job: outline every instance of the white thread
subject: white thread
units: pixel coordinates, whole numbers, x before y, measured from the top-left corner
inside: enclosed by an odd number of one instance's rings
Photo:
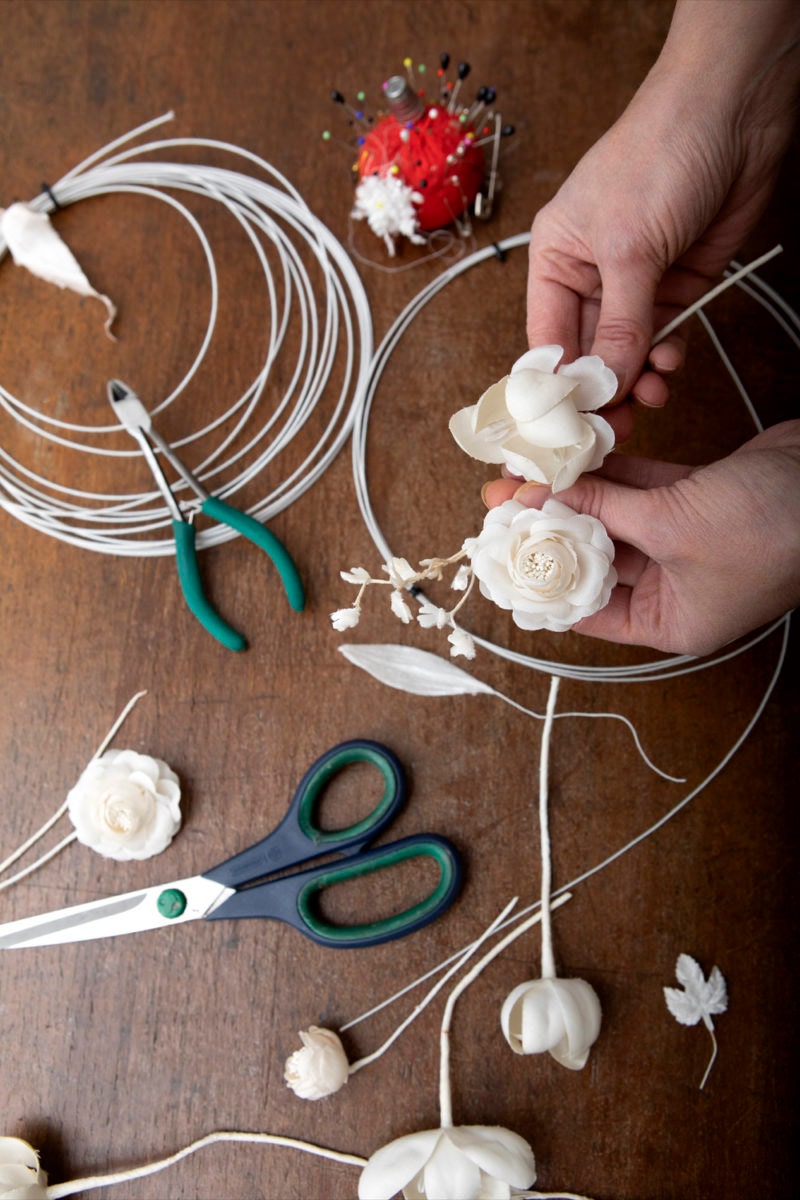
[[[46,1190],[46,1200],[58,1200],[74,1194],[140,1178],[154,1174],[171,1166],[202,1148],[216,1143],[227,1142],[274,1145],[300,1150],[313,1155],[348,1164],[363,1167],[367,1160],[360,1156],[327,1149],[302,1140],[279,1135],[250,1133],[234,1131],[219,1131],[207,1135],[193,1142],[174,1154],[160,1160],[126,1170],[105,1175],[88,1177],[48,1186]]]
[[[130,148],[127,144],[173,117],[167,114],[118,139],[88,157],[51,187],[61,207],[99,195],[134,194],[161,200],[185,218],[201,244],[209,275],[211,294],[206,331],[189,370],[171,394],[147,405],[156,416],[182,394],[201,366],[213,336],[218,310],[217,272],[213,252],[199,222],[171,192],[178,191],[220,202],[246,235],[263,273],[268,307],[267,342],[263,364],[245,391],[220,416],[172,441],[175,448],[190,446],[216,430],[221,439],[200,463],[189,464],[208,489],[223,498],[232,497],[269,466],[272,490],[246,510],[259,520],[270,520],[311,487],[339,452],[351,431],[355,404],[363,392],[372,351],[371,311],[361,280],[345,250],[281,174],[257,155],[226,142],[197,138],[166,139]],[[137,556],[174,554],[170,515],[158,490],[122,495],[89,492],[41,477],[0,446],[0,505],[21,521],[66,543],[104,553]],[[139,450],[115,450],[108,445],[108,435],[119,435],[119,425],[84,426],[41,413],[0,387],[0,407],[26,428],[45,439],[85,453],[114,458],[135,458]],[[253,420],[292,319],[299,325],[296,363],[285,368],[288,382],[265,420]],[[327,392],[325,425],[307,456],[281,480],[274,463],[307,424]],[[221,168],[143,158],[174,148],[219,151],[258,169],[266,178]],[[237,536],[228,526],[217,525],[198,531],[199,548]],[[50,213],[56,205],[46,192],[30,202],[34,210]],[[325,282],[313,282],[297,245]],[[274,275],[265,246],[277,261]]]

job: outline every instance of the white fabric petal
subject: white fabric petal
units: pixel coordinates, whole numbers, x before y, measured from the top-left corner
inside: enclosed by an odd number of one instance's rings
[[[423,1168],[428,1159],[434,1152],[441,1135],[440,1129],[417,1132],[394,1140],[378,1150],[370,1157],[359,1178],[358,1187],[358,1200],[389,1200],[405,1187]]]
[[[575,398],[576,406],[582,411],[593,411],[604,406],[614,397],[618,387],[618,380],[613,370],[606,366],[598,355],[582,356],[575,361],[561,367],[557,373],[561,376],[566,376],[577,381],[579,386]]]
[[[452,1131],[448,1129],[443,1132],[435,1151],[425,1166],[423,1174],[424,1178],[423,1191],[427,1200],[477,1200],[481,1192],[481,1173],[479,1168],[451,1139]]]
[[[511,369],[511,375],[521,370],[532,369],[554,373],[564,353],[562,346],[555,345],[544,345],[530,349],[515,361]]]
[[[519,423],[534,420],[547,413],[560,404],[573,392],[577,390],[577,382],[558,375],[530,368],[513,372],[507,379],[505,386],[505,404],[510,415]]]
[[[517,422],[517,433],[534,447],[551,449],[572,447],[582,442],[586,437],[587,426],[585,420],[577,411],[570,397],[549,412],[535,420]]]
[[[450,418],[449,427],[452,436],[460,448],[471,457],[483,462],[499,464],[503,462],[503,440],[510,427],[503,426],[499,431],[499,436],[495,436],[491,425],[481,432],[475,432],[475,414],[477,406],[472,406],[458,411]]]
[[[531,1186],[536,1177],[535,1159],[530,1146],[520,1135],[503,1127],[471,1126],[460,1126],[449,1131],[452,1139],[469,1158],[485,1173],[495,1178],[501,1179],[516,1188],[526,1188]]]

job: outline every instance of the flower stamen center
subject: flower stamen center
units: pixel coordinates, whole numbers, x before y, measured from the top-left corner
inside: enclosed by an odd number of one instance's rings
[[[544,551],[535,551],[526,556],[520,564],[521,572],[524,577],[535,583],[543,584],[549,582],[558,567],[558,562],[554,556]]]

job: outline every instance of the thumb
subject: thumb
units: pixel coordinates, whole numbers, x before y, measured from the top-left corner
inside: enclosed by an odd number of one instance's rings
[[[629,394],[641,372],[650,350],[653,333],[654,305],[655,294],[659,279],[656,267],[646,262],[617,264],[613,269],[601,267],[602,292],[599,316],[591,352],[601,357],[617,376],[619,383],[616,399],[623,399]]]

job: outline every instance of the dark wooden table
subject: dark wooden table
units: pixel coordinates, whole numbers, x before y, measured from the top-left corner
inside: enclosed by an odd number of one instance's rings
[[[310,1023],[336,1028],[475,937],[512,895],[536,901],[540,875],[536,810],[540,725],[490,696],[427,700],[387,689],[341,660],[339,641],[404,642],[447,654],[442,634],[401,626],[376,599],[351,635],[333,634],[328,614],[352,599],[339,569],[380,564],[357,507],[347,450],[309,491],[270,522],[298,560],[309,594],[305,614],[293,614],[257,551],[238,540],[204,551],[201,565],[213,600],[247,632],[252,647],[238,656],[216,644],[184,609],[172,558],[105,555],[69,546],[0,512],[0,761],[3,765],[0,858],[55,810],[130,695],[148,689],[114,744],[164,757],[184,783],[184,828],[161,859],[117,865],[75,845],[1,897],[6,920],[205,870],[277,823],[304,768],[333,742],[360,735],[386,741],[408,765],[414,796],[394,832],[439,831],[457,841],[466,863],[463,895],[445,918],[408,940],[364,951],[325,951],[278,923],[209,924],[73,946],[4,953],[0,973],[0,1131],[37,1145],[52,1183],[156,1159],[215,1129],[270,1131],[365,1155],[399,1135],[437,1125],[439,998],[387,1054],[334,1097],[312,1105],[296,1099],[283,1083],[283,1062]],[[558,971],[590,980],[603,1002],[604,1026],[585,1071],[568,1073],[548,1057],[513,1057],[499,1034],[498,1008],[511,986],[538,973],[539,933],[528,934],[488,969],[458,1002],[451,1038],[455,1122],[506,1126],[529,1140],[538,1159],[538,1186],[616,1200],[794,1195],[792,1130],[796,1119],[796,691],[787,665],[751,736],[720,775],[655,835],[582,885],[553,922]],[[380,82],[409,58],[436,67],[441,51],[473,64],[471,83],[491,82],[516,133],[503,144],[501,196],[491,223],[475,226],[468,250],[522,232],[580,155],[621,111],[657,54],[671,15],[668,0],[407,4],[274,0],[232,2],[4,0],[0,8],[0,202],[31,198],[103,143],[172,108],[176,118],[159,136],[218,138],[252,150],[283,172],[340,240],[386,266],[380,244],[349,221],[352,128],[328,97],[332,88],[379,103]],[[5,259],[0,267],[0,357],[2,386],[38,410],[67,421],[105,422],[105,380],[121,375],[148,398],[164,396],[184,375],[204,329],[209,288],[198,244],[177,215],[143,196],[86,199],[54,219],[91,278],[119,304],[116,344],[103,337],[100,307],[37,281]],[[482,470],[450,442],[446,418],[505,371],[524,348],[525,250],[461,276],[413,322],[381,381],[369,430],[369,477],[376,514],[395,551],[411,559],[451,551],[480,524]],[[621,712],[633,720],[653,759],[688,782],[667,784],[646,769],[618,721],[558,721],[550,750],[554,884],[574,878],[657,820],[712,772],[755,714],[779,658],[778,633],[752,650],[707,670],[649,684],[562,683],[559,709]],[[281,1149],[221,1146],[187,1159],[166,1173],[116,1189],[127,1198],[352,1197],[358,1171]],[[631,449],[693,463],[721,455],[750,436],[749,418],[699,325],[691,325],[691,357],[667,409],[641,422]],[[220,327],[190,394],[197,423],[246,386],[262,344],[264,311],[247,254],[214,204],[198,208],[224,262]],[[789,415],[797,352],[746,295],[719,300],[711,313],[768,424]],[[58,483],[115,493],[147,485],[131,458],[114,468],[41,439],[1,412],[0,444]],[[698,1087],[711,1047],[705,1030],[678,1026],[661,994],[684,950],[728,979],[730,1010],[718,1018],[719,1056],[703,1092]],[[500,644],[557,661],[597,666],[645,662],[658,656],[569,635],[524,635],[474,599],[468,624]],[[772,205],[741,257],[786,245],[765,276],[797,303],[797,185],[787,167]],[[401,273],[360,264],[378,338],[442,265],[428,259]],[[544,710],[548,676],[482,651],[468,670],[521,703]],[[372,1050],[395,1024],[395,1008],[344,1035],[351,1059]],[[288,456],[234,499],[253,506],[297,465]]]

